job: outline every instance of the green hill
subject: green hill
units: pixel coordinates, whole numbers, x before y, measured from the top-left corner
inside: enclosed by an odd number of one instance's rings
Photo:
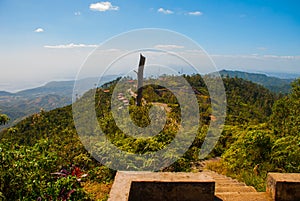
[[[232,71],[226,70],[223,70],[219,71],[220,75],[225,76],[242,78],[243,79],[248,80],[261,85],[267,88],[272,91],[277,93],[281,93],[286,94],[290,92],[291,88],[290,83],[295,79],[280,79],[282,78],[268,76],[264,74],[256,73],[250,73],[239,71]]]
[[[35,200],[39,197],[46,200],[50,195],[54,200],[67,195],[73,200],[94,200],[90,190],[94,188],[102,189],[99,185],[109,185],[113,179],[115,172],[103,166],[91,157],[80,141],[74,126],[71,106],[66,106],[48,112],[43,110],[21,121],[13,127],[6,129],[0,133],[0,155],[1,159],[0,172],[0,196],[11,199]],[[294,84],[292,94],[279,100],[274,93],[260,85],[238,78],[229,78],[223,77],[227,98],[227,116],[223,134],[215,148],[209,157],[221,156],[224,164],[222,167],[238,175],[244,172],[248,178],[259,178],[250,184],[260,189],[267,171],[275,171],[292,172],[299,171],[299,148],[297,144],[291,149],[286,149],[292,142],[299,141],[299,130],[296,126],[300,124],[299,111],[299,91],[300,81]],[[120,149],[129,152],[141,154],[161,150],[172,141],[180,123],[180,110],[177,100],[171,92],[160,86],[150,85],[143,88],[145,102],[143,107],[134,106],[134,99],[129,97],[129,107],[130,113],[136,124],[143,127],[149,124],[148,112],[152,104],[160,103],[168,107],[167,124],[159,134],[149,139],[136,139],[123,133],[115,124],[110,109],[111,95],[116,83],[112,82],[104,88],[98,88],[95,99],[98,121],[107,138]],[[191,85],[197,97],[202,124],[193,143],[184,156],[168,167],[163,170],[172,171],[190,171],[190,163],[198,159],[199,151],[204,140],[209,123],[215,119],[211,116],[209,94],[200,75],[186,75],[186,79]],[[260,164],[260,175],[254,175],[252,171],[255,164]],[[85,98],[93,91],[89,91],[78,100],[86,104]],[[135,83],[124,80],[126,90]],[[102,143],[98,141],[97,146],[101,147]],[[91,135],[89,140],[93,140],[95,136]],[[164,77],[165,81],[173,77]],[[128,164],[124,164],[124,168],[128,167]],[[89,176],[82,177],[85,173]],[[290,123],[293,121],[299,124]]]
[[[13,94],[9,92],[4,91],[0,91],[0,96],[12,96]]]
[[[68,105],[72,103],[72,96],[74,85],[74,81],[55,81],[47,83],[43,86],[38,87],[30,89],[20,91],[16,93],[11,93],[3,91],[0,92],[0,111],[6,114],[11,118],[7,125],[0,126],[0,130],[8,127],[13,125],[21,120],[27,116],[31,115],[38,112],[42,109],[48,111],[53,109],[62,107]],[[82,91],[90,90],[90,86],[94,86],[94,83],[98,83],[98,78],[87,78],[78,81],[82,87]],[[116,76],[104,76],[99,84],[99,86],[111,80],[116,78]],[[82,94],[79,91],[78,94]]]
[[[33,114],[38,112],[42,109],[48,111],[57,108],[65,106],[72,103],[72,96],[74,84],[74,81],[54,81],[48,83],[43,86],[35,88],[25,90],[15,93],[11,93],[3,91],[0,92],[0,111],[8,115],[11,119],[7,125],[0,126],[0,129],[6,128],[13,125],[18,122],[25,117]],[[238,71],[233,71],[223,70],[219,72],[223,76],[236,77],[245,79],[264,86],[273,92],[286,94],[291,90],[290,84],[293,79],[282,79],[274,77],[270,77],[263,74],[249,73]],[[98,83],[98,78],[87,78],[79,81],[83,87],[82,91],[88,90],[90,86],[94,86],[94,83]],[[116,78],[116,76],[112,75],[103,77],[102,81],[99,85],[103,84],[107,82]],[[82,93],[78,92],[79,96]]]

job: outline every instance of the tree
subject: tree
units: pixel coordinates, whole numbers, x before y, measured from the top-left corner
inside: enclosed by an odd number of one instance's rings
[[[296,79],[291,85],[292,85],[292,90],[289,96],[284,97],[276,102],[271,116],[271,122],[270,122],[273,128],[275,133],[278,137],[281,136],[281,137],[288,136],[300,136],[300,83],[300,79]]]
[[[10,120],[8,116],[4,114],[2,114],[0,112],[0,125],[4,125]]]
[[[300,148],[300,79],[296,79],[292,84],[292,89],[291,94],[277,101],[273,109],[273,114],[272,114],[270,123],[273,129],[276,136],[276,140],[272,149],[272,153],[271,158],[272,162],[277,166],[278,170],[286,172],[300,172],[300,154],[299,156]]]

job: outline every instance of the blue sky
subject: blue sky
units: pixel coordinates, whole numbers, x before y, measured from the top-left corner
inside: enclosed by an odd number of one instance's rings
[[[73,79],[80,66],[90,52],[99,44],[113,36],[133,29],[148,28],[160,28],[173,30],[189,37],[202,46],[213,58],[218,69],[233,69],[250,71],[300,73],[300,1],[278,0],[245,0],[241,1],[233,0],[172,0],[154,0],[148,1],[126,0],[101,1],[93,0],[0,0],[0,90],[16,90],[29,87],[52,80],[65,79]]]

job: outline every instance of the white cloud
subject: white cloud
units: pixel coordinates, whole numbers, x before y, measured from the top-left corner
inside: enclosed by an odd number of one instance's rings
[[[160,45],[155,45],[154,48],[161,49],[182,49],[185,47],[183,46],[176,45],[170,44],[158,44]]]
[[[59,49],[64,49],[79,48],[95,48],[99,46],[97,45],[91,45],[83,44],[79,44],[69,43],[71,44],[59,45],[45,45],[44,48]]]
[[[196,16],[200,16],[204,14],[203,13],[199,11],[196,11],[192,12],[188,12],[188,15]]]
[[[174,12],[170,10],[161,8],[160,7],[157,11],[157,12],[165,14],[173,14]]]
[[[277,61],[280,60],[300,60],[300,56],[286,55],[262,55],[258,54],[244,55],[222,55],[212,54],[211,57],[216,58],[228,58],[233,59],[231,58],[238,59],[249,59],[266,60],[266,59],[269,60]]]
[[[38,28],[34,30],[34,32],[39,33],[44,32],[44,29],[40,28]]]
[[[298,56],[283,55],[282,56],[276,55],[263,55],[264,58],[267,58],[280,59],[292,60],[297,59],[297,61],[300,57]]]
[[[77,16],[81,15],[81,12],[78,11],[73,13],[75,14],[73,15]]]
[[[110,10],[115,10],[115,11],[119,10],[119,7],[118,6],[114,6],[110,3],[112,2],[105,1],[107,2],[99,2],[92,4],[90,4],[90,10],[104,12]]]

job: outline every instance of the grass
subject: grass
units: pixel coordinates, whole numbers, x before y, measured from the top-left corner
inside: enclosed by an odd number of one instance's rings
[[[107,201],[108,197],[109,197],[109,193],[113,182],[107,183],[102,183],[94,182],[86,181],[88,182],[84,182],[83,187],[85,191],[89,193],[93,200],[100,201]]]

